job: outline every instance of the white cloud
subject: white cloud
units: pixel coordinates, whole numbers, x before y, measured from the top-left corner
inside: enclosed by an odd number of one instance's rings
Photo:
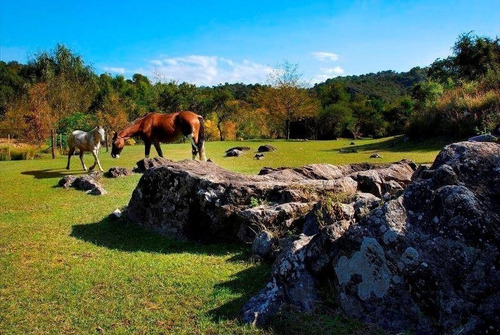
[[[205,85],[209,86],[227,82],[234,83],[234,82],[251,83],[264,82],[268,74],[272,71],[271,67],[245,60],[240,62],[214,56],[192,55],[172,58],[166,58],[159,60],[154,60],[150,61],[151,67],[145,71],[154,79],[165,81],[172,80],[182,82],[186,82],[198,85]]]
[[[324,68],[320,69],[325,73],[328,74],[339,75],[344,74],[344,70],[339,66],[337,66],[333,68]]]
[[[125,74],[126,70],[125,68],[119,67],[106,67],[107,66],[103,67],[103,69],[104,71],[112,73],[121,74],[121,75]]]
[[[321,61],[328,61],[326,60],[332,61],[336,61],[340,58],[339,57],[337,54],[328,52],[313,52],[312,54],[313,56]]]
[[[323,82],[330,78],[330,76],[323,74],[319,74],[312,78],[310,84],[312,85]]]
[[[317,74],[311,81],[311,84],[315,84],[326,81],[328,79],[344,74],[345,71],[339,66],[335,66],[337,67],[329,68],[321,68],[321,73]]]

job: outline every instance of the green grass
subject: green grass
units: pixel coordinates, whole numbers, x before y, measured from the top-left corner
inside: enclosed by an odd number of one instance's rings
[[[239,312],[244,303],[263,287],[270,273],[270,265],[249,263],[249,248],[241,245],[202,245],[159,236],[134,226],[122,225],[107,218],[112,211],[127,204],[140,175],[114,179],[101,179],[108,195],[95,197],[73,189],[65,190],[54,186],[66,174],[83,175],[78,157],[72,157],[72,171],[65,170],[67,157],[53,159],[0,162],[0,334],[49,333],[174,333],[195,334],[284,333],[287,319],[279,319],[268,330],[256,329],[239,323]],[[344,164],[365,161],[373,151],[384,157],[376,162],[389,162],[408,158],[420,163],[430,163],[443,143],[431,142],[414,144],[398,142],[394,147],[389,146],[392,139],[356,141],[359,152],[355,154],[340,154],[337,150],[342,147],[351,147],[348,140],[321,142],[250,141],[246,142],[207,142],[207,154],[215,163],[232,170],[247,173],[256,173],[264,166],[296,166],[312,163]],[[132,168],[143,156],[143,146],[125,147],[120,159],[114,160],[105,152],[101,151],[101,162],[105,170],[117,165]],[[362,332],[364,326],[358,323],[325,315],[326,321],[317,326],[318,320],[307,324],[312,330],[333,329],[342,333]],[[165,157],[177,160],[190,158],[190,144],[163,145]],[[251,146],[252,150],[237,158],[224,158],[224,150],[237,145]],[[253,156],[258,146],[266,143],[274,145],[279,150],[267,154],[264,160],[254,160]],[[84,155],[88,167],[92,162],[91,155]]]

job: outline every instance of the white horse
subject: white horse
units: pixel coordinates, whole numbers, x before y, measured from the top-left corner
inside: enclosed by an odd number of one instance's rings
[[[83,155],[85,151],[90,151],[93,155],[95,160],[93,165],[90,168],[90,170],[94,169],[97,163],[101,172],[103,170],[98,158],[99,148],[100,150],[101,145],[105,143],[105,132],[103,127],[98,126],[89,132],[85,132],[81,130],[76,130],[72,132],[68,139],[69,150],[68,157],[68,161],[66,169],[70,169],[70,161],[71,157],[74,153],[76,148],[80,149],[79,150],[79,154],[82,165],[84,170],[87,170],[86,166],[83,160]]]

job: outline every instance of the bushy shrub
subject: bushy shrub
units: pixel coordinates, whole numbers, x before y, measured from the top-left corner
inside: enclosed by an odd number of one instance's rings
[[[136,140],[133,138],[129,138],[125,140],[125,145],[130,146],[132,146],[136,144]]]
[[[0,145],[0,161],[15,160],[27,160],[36,158],[40,153],[41,149],[35,146],[26,145],[13,147],[12,145],[10,148],[6,145]],[[10,151],[10,156],[8,155]]]

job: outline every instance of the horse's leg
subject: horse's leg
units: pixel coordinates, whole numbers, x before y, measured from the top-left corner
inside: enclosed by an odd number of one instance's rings
[[[84,151],[82,150],[81,149],[79,154],[83,169],[86,171],[87,171],[87,167],[86,166],[83,159]]]
[[[147,141],[144,142],[145,146],[145,158],[149,158],[151,146],[151,142]]]
[[[204,142],[200,143],[198,141],[198,148],[199,156],[200,160],[206,162],[207,160],[205,151]]]
[[[160,157],[163,157],[162,150],[159,142],[154,142],[154,146],[157,152]]]
[[[207,161],[205,153],[204,143],[200,141],[200,140],[195,134],[194,137],[192,133],[186,136],[190,139],[192,145],[192,149],[193,161],[196,157],[197,152],[201,161]]]
[[[68,154],[68,160],[66,169],[69,170],[70,168],[70,161],[71,157],[74,153],[75,149],[74,147],[70,147]]]
[[[99,168],[103,173],[103,171],[102,167],[98,158],[98,150],[92,150],[92,153],[94,157],[94,163],[89,169],[89,170],[93,170],[94,169],[97,164]]]
[[[192,159],[195,160],[197,152],[197,148],[195,140],[192,134],[188,134],[187,136],[191,143],[192,147]]]
[[[96,149],[96,152],[95,157],[98,165],[101,172],[103,172],[103,169],[101,165],[98,157],[99,153],[99,149]]]

